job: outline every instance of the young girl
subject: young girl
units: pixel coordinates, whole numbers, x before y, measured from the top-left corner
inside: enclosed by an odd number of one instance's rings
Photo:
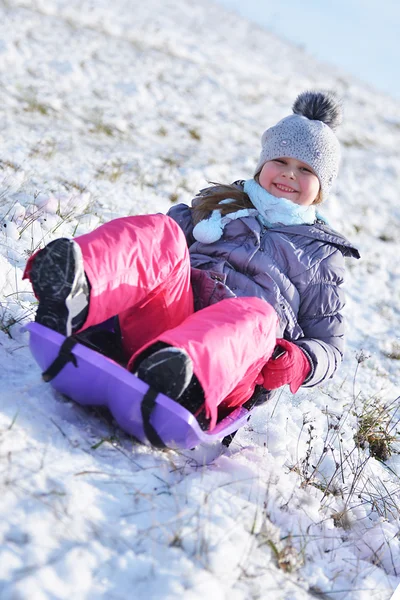
[[[36,321],[68,336],[89,328],[117,315],[127,367],[156,390],[178,401],[197,415],[203,409],[210,430],[220,415],[255,398],[266,398],[276,389],[288,383],[293,394],[302,386],[312,387],[333,376],[341,363],[344,347],[343,294],[344,256],[359,257],[358,250],[317,216],[316,206],[327,198],[338,171],[340,149],[334,129],[341,121],[340,105],[331,93],[305,92],[296,99],[292,114],[265,131],[261,139],[262,151],[252,179],[228,185],[214,185],[201,191],[189,206],[182,204],[172,207],[167,215],[157,214],[116,219],[74,240],[63,238],[54,241],[29,259],[24,276],[29,278],[39,302]]]

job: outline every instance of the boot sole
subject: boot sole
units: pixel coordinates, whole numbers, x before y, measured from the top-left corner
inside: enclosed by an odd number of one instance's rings
[[[34,260],[30,277],[35,294],[39,300],[39,304],[35,320],[39,323],[67,336],[71,335],[77,320],[88,305],[88,287],[83,269],[77,269],[77,265],[84,263],[79,259],[80,247],[67,238],[61,238],[52,242],[41,251]]]

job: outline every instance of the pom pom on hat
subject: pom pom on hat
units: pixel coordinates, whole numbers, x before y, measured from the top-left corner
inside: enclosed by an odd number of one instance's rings
[[[319,120],[329,126],[332,130],[336,130],[342,121],[342,107],[340,102],[332,92],[313,92],[307,91],[300,94],[296,99],[292,108],[294,114],[300,115],[312,120]]]

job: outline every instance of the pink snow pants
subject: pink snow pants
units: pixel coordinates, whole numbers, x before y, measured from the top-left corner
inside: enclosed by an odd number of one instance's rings
[[[211,429],[216,424],[218,406],[232,407],[241,405],[250,398],[257,383],[262,383],[261,369],[274,351],[278,316],[268,303],[255,297],[225,299],[195,313],[193,306],[193,294],[190,282],[190,259],[185,237],[178,224],[168,216],[157,214],[116,219],[85,235],[74,239],[82,249],[85,271],[91,285],[89,312],[84,328],[100,323],[115,315],[119,316],[124,348],[131,357],[128,368],[138,354],[151,344],[159,341],[185,349],[192,359],[195,373],[204,391],[206,415],[211,419]]]

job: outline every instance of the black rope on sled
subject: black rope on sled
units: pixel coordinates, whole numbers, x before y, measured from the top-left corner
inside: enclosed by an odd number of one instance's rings
[[[42,377],[45,382],[49,382],[60,373],[60,372],[68,363],[72,362],[75,367],[78,366],[76,357],[71,351],[78,342],[78,340],[71,336],[68,336],[64,341],[61,346],[58,354],[56,358],[46,371],[42,372]]]
[[[161,448],[165,448],[166,446],[153,426],[150,422],[150,418],[156,403],[155,401],[158,393],[150,387],[145,394],[141,403],[141,412],[144,431],[146,436],[149,441],[154,447]]]

